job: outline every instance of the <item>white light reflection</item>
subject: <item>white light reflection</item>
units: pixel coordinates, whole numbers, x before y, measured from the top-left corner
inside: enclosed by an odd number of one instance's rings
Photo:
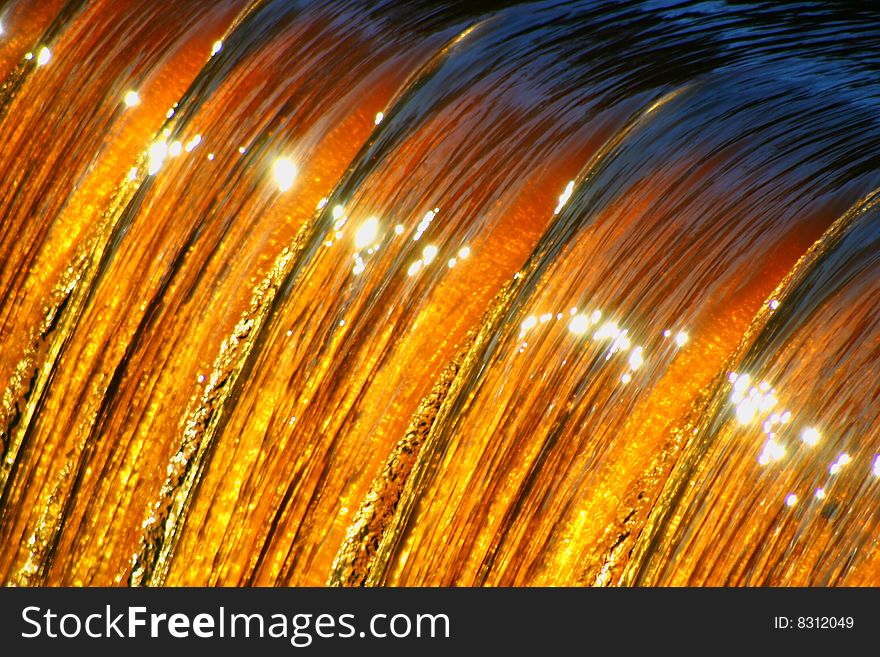
[[[439,212],[439,208],[435,208],[432,210],[427,212],[419,224],[418,224],[416,232],[413,237],[413,241],[418,241],[430,225],[434,218]]]
[[[851,458],[848,454],[844,452],[839,455],[836,461],[831,464],[829,468],[829,472],[831,475],[835,475],[839,473],[845,465],[850,464]]]
[[[820,433],[815,428],[809,427],[802,432],[801,437],[802,442],[809,446],[814,446],[820,441],[821,437]]]
[[[574,187],[574,181],[569,181],[565,189],[558,199],[558,203],[554,211],[554,214],[559,214],[566,204],[570,199],[572,195]]]
[[[375,217],[370,217],[361,224],[355,233],[354,239],[356,249],[362,249],[374,243],[378,235],[379,225],[379,220]],[[336,215],[335,208],[334,210],[334,218]]]
[[[643,349],[640,345],[636,347],[634,347],[630,353],[628,361],[631,370],[636,370],[640,368],[644,362]]]
[[[771,437],[765,444],[758,461],[760,465],[766,465],[769,463],[778,461],[782,459],[786,452],[784,446]]]
[[[584,335],[590,327],[590,318],[583,314],[575,315],[568,324],[568,330],[577,335]]]
[[[278,189],[282,192],[288,191],[293,185],[295,179],[298,172],[297,168],[292,161],[284,157],[280,157],[274,161],[273,170],[273,175]]]
[[[168,155],[168,144],[163,140],[152,144],[148,151],[148,174],[153,175],[159,171]]]
[[[438,253],[437,247],[433,245],[427,245],[423,250],[423,260],[425,265],[429,265],[436,257]]]

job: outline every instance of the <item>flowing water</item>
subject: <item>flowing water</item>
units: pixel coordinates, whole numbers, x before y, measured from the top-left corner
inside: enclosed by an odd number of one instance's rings
[[[6,584],[259,585],[455,585],[876,584],[880,425],[877,191],[880,187],[880,15],[853,2],[315,2],[279,0],[169,3],[14,0],[0,6],[0,322],[0,577]]]

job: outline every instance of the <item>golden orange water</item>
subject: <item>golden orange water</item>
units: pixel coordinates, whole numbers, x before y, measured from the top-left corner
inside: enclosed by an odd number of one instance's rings
[[[876,362],[873,191],[880,187],[877,64],[877,24],[863,16],[801,2],[824,20],[800,20],[778,7],[568,3],[447,3],[226,1],[221,3],[16,2],[0,9],[0,389],[0,572],[6,584],[93,585],[359,585],[876,584],[876,563],[866,551],[875,539]]]

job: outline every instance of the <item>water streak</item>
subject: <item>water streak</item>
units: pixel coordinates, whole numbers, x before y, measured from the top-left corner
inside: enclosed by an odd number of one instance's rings
[[[880,26],[869,10],[820,2],[444,2],[229,0],[168,7],[158,3],[13,0],[0,7],[0,534],[0,579],[9,584],[343,585],[876,584],[876,412],[876,190],[880,185]]]

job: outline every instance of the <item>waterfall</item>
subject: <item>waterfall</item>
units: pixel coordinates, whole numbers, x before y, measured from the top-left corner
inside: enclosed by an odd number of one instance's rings
[[[129,0],[11,0],[0,12],[0,582],[37,585],[875,585],[880,437],[877,191],[880,187],[880,19],[847,3],[641,0],[500,2],[355,0],[240,0],[146,3]]]

